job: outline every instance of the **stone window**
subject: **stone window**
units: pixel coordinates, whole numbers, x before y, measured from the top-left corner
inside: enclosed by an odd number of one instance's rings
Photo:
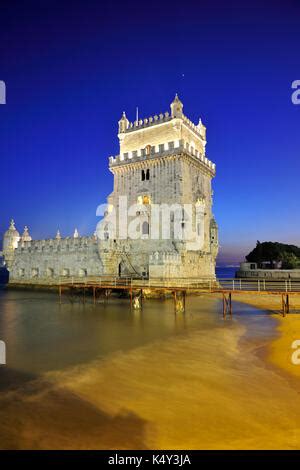
[[[144,221],[142,225],[142,235],[149,235],[149,223],[146,221]]]
[[[145,148],[145,155],[150,155],[151,149],[151,145],[147,145]]]
[[[150,180],[150,170],[148,169],[144,170],[142,170],[141,175],[141,177],[142,181],[149,180]]]
[[[80,277],[86,277],[87,275],[87,269],[83,268],[81,268],[78,273]]]
[[[38,277],[39,275],[39,269],[37,268],[33,268],[31,271],[31,277],[34,278]]]
[[[70,275],[70,270],[67,268],[63,268],[62,271],[62,276],[67,277]]]
[[[25,275],[25,269],[24,268],[20,268],[19,271],[19,277],[24,277]]]

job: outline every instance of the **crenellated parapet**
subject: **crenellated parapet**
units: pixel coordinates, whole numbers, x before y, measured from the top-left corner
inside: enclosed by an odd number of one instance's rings
[[[206,156],[187,142],[182,139],[178,140],[138,149],[133,151],[123,153],[119,155],[109,157],[109,165],[111,170],[116,167],[128,163],[133,163],[145,161],[150,161],[156,158],[163,157],[169,155],[174,155],[174,153],[184,153],[203,165],[214,177],[216,169],[216,165],[209,160]]]
[[[131,122],[127,120],[126,122],[126,126],[118,130],[121,132],[127,133],[144,128],[146,128],[159,124],[166,122],[169,122],[172,118],[172,117],[169,112],[165,112],[157,115],[151,116],[147,118],[137,120],[133,122]]]
[[[79,251],[82,249],[88,249],[89,247],[93,247],[97,244],[97,240],[94,236],[92,237],[79,237],[77,238],[71,237],[50,239],[34,240],[24,242],[16,248],[16,252],[50,252],[74,252]]]
[[[206,128],[202,123],[200,118],[199,121],[198,125],[194,124],[188,117],[183,114],[182,117],[183,121],[190,129],[201,137],[201,139],[205,141],[206,143]]]
[[[183,105],[176,94],[174,101],[170,104],[171,110],[171,114],[167,111],[163,113],[156,114],[152,116],[141,119],[138,119],[134,121],[129,121],[124,111],[119,123],[119,138],[124,134],[132,133],[132,132],[150,128],[159,125],[170,122],[172,120],[179,120],[186,125],[203,140],[206,141],[206,129],[200,119],[198,125],[194,124],[187,116],[183,114]]]

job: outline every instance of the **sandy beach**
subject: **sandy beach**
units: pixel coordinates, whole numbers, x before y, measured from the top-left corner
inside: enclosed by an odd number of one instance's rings
[[[274,338],[267,349],[267,357],[270,362],[284,371],[292,377],[300,378],[300,365],[294,364],[292,361],[292,354],[296,351],[292,346],[293,342],[300,339],[300,296],[290,296],[290,312],[283,317],[281,311],[281,296],[279,295],[261,294],[256,296],[252,295],[242,294],[233,295],[233,299],[237,301],[246,303],[254,306],[259,309],[268,310],[276,319],[278,323],[277,328],[278,336]]]

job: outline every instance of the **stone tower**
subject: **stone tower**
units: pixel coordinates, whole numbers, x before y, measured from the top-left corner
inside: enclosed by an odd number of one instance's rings
[[[114,190],[108,198],[108,207],[104,217],[98,227],[99,253],[105,273],[115,275],[134,275],[155,278],[215,278],[215,261],[218,250],[218,229],[212,213],[212,196],[211,181],[215,174],[215,166],[206,156],[206,129],[200,120],[196,126],[183,113],[183,105],[177,95],[171,104],[171,113],[167,112],[131,123],[124,112],[119,122],[119,132],[120,154],[109,159],[109,167],[114,176]]]

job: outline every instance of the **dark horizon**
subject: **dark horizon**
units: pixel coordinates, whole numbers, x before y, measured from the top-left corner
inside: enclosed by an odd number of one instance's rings
[[[299,79],[299,59],[300,7],[296,1],[248,2],[242,5],[238,2],[153,2],[144,9],[137,3],[78,1],[52,1],[51,6],[28,0],[25,5],[15,1],[1,1],[0,58],[0,79],[5,81],[7,89],[7,105],[0,105],[0,151],[2,168],[0,238],[14,217],[19,232],[27,224],[34,239],[54,237],[58,227],[63,236],[71,236],[76,226],[82,235],[92,234],[97,223],[96,209],[112,191],[112,176],[108,169],[108,156],[118,154],[117,123],[123,110],[133,121],[137,105],[141,118],[167,111],[176,91],[183,102],[185,114],[195,122],[201,117],[207,129],[207,155],[217,166],[217,175],[214,181],[214,213],[220,230],[220,252],[218,263],[232,264],[240,261],[255,246],[257,239],[299,244],[300,221],[296,214],[300,193],[298,179],[300,166],[298,157],[300,145],[299,120],[300,107],[291,103],[292,81]]]

